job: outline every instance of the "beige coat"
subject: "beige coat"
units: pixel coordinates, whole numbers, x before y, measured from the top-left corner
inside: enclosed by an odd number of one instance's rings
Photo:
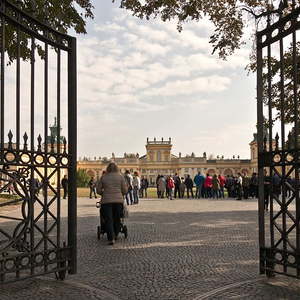
[[[124,196],[127,192],[127,186],[124,177],[119,173],[105,173],[97,183],[96,187],[97,193],[101,195],[102,196],[102,200],[101,201],[103,204],[108,203],[123,203],[124,201]]]

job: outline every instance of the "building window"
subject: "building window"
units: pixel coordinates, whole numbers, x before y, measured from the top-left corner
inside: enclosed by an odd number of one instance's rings
[[[189,168],[185,168],[185,173],[188,173],[189,172]]]
[[[157,151],[157,161],[161,161],[161,152],[159,151]]]

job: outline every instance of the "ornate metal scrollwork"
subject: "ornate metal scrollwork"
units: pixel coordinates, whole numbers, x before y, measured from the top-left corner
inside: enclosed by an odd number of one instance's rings
[[[30,221],[31,207],[29,203],[30,199],[30,194],[28,191],[28,169],[22,167],[22,169],[11,171],[12,170],[0,169],[0,176],[1,183],[0,192],[0,199],[3,192],[7,198],[1,198],[0,207],[2,209],[10,205],[18,204],[19,211],[16,216],[10,216],[0,215],[0,221],[15,221],[14,228],[10,228],[9,224],[6,226],[1,226],[0,231],[0,254],[1,254],[14,249],[22,252],[28,250],[27,236],[29,232],[28,227]],[[12,197],[7,197],[7,193],[12,194]]]

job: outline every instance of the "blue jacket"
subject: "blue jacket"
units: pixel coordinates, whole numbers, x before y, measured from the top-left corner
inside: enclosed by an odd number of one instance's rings
[[[203,185],[205,178],[204,176],[200,174],[201,175],[197,174],[194,178],[194,182],[196,186],[200,186]]]

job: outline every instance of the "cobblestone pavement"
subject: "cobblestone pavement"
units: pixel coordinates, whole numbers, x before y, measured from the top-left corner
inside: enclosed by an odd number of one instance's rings
[[[128,241],[121,237],[114,246],[108,246],[105,239],[97,240],[96,229],[99,220],[98,211],[95,207],[95,201],[87,198],[80,198],[78,209],[79,216],[78,221],[78,274],[69,277],[63,282],[53,280],[51,275],[6,285],[0,289],[0,300],[37,299],[60,299],[64,300],[91,299],[127,300],[142,299],[185,299],[189,300],[212,299],[300,299],[300,281],[279,276],[269,279],[258,275],[258,253],[257,204],[255,200],[242,201],[228,200],[187,200],[145,199],[138,205],[130,206],[130,218],[126,220],[129,232]]]

